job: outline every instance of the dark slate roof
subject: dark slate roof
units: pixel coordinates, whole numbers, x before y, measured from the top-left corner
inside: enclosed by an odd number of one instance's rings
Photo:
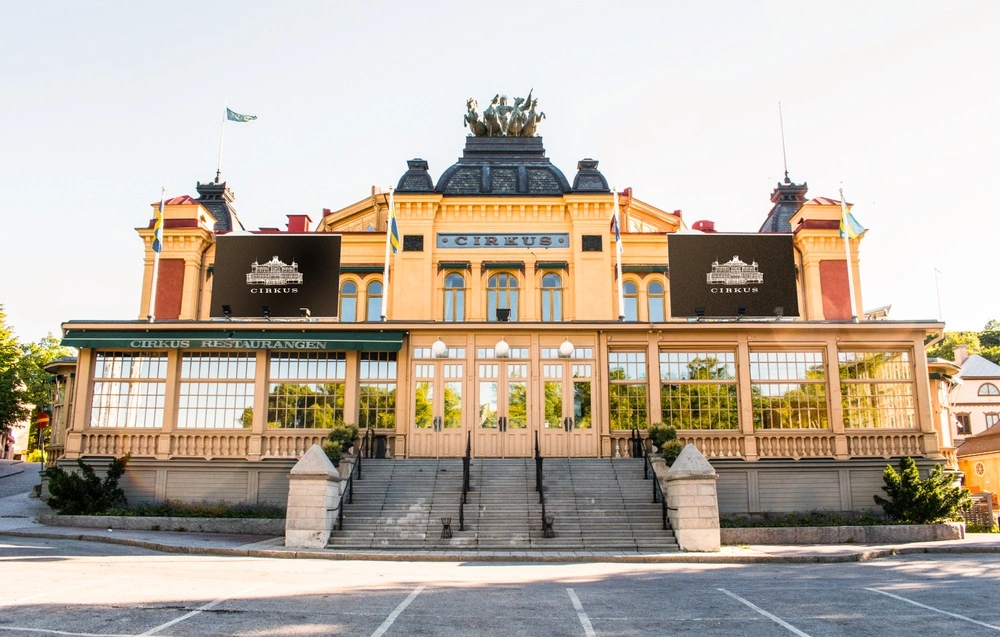
[[[956,453],[959,457],[1000,451],[1000,425],[993,425],[984,431],[972,436],[966,438],[963,444],[958,447]]]
[[[232,204],[235,198],[233,193],[226,187],[226,182],[218,183],[212,182],[204,184],[198,182],[196,188],[199,195],[197,202],[207,209],[215,219],[214,232],[228,232],[237,229],[244,229]]]
[[[807,184],[793,184],[786,175],[784,183],[778,183],[771,195],[771,201],[775,203],[758,232],[765,233],[775,232],[780,233],[792,232],[790,221],[791,217],[800,209],[805,201],[805,195],[808,189]]]
[[[446,195],[467,196],[557,196],[572,192],[610,192],[606,181],[597,168],[597,160],[583,159],[578,165],[579,171],[571,187],[565,175],[546,157],[542,137],[482,137],[468,136],[462,158],[442,173],[435,186],[428,172],[427,162],[417,159],[408,161],[408,171],[400,178],[396,191],[402,193],[434,192]]]
[[[971,355],[961,366],[960,376],[964,378],[1000,378],[1000,366],[979,355]]]

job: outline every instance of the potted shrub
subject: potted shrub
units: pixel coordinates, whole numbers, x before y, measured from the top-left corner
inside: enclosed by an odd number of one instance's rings
[[[322,447],[327,456],[335,466],[339,466],[339,462],[342,457],[344,452],[351,449],[355,443],[358,433],[358,427],[353,424],[336,423],[330,430],[327,436],[327,440],[323,442]]]
[[[649,427],[649,437],[655,448],[664,458],[668,466],[672,464],[683,448],[683,444],[677,440],[677,435],[676,428],[671,425],[660,423],[655,423]]]
[[[664,442],[663,446],[661,448],[661,452],[665,461],[667,466],[671,466],[684,448],[684,444],[677,439]]]

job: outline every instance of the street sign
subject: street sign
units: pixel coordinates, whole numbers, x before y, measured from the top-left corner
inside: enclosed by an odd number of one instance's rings
[[[44,412],[40,412],[36,417],[36,425],[38,429],[43,429],[47,427],[50,422],[50,418],[48,414]]]

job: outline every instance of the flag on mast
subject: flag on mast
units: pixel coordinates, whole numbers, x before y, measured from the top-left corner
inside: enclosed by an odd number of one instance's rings
[[[617,194],[615,192],[613,216],[611,222],[611,232],[614,234],[615,238],[616,247],[619,254],[623,253],[623,246],[621,242],[619,211]]]
[[[400,239],[397,221],[394,205],[390,205],[389,212],[389,224],[388,228],[389,232],[389,241],[393,254],[398,253],[400,245]],[[392,201],[392,194],[390,189],[390,201]]]
[[[152,245],[152,250],[158,254],[162,252],[162,238],[164,218],[164,201],[165,191],[161,193],[161,200],[155,216],[153,240]]]
[[[252,115],[247,115],[238,113],[227,107],[226,108],[227,114],[227,118],[229,121],[244,122],[248,122],[252,120],[256,120],[258,116]]]
[[[842,214],[839,229],[840,237],[853,240],[859,237],[866,229],[855,219],[852,213],[847,210],[846,205],[842,200]]]

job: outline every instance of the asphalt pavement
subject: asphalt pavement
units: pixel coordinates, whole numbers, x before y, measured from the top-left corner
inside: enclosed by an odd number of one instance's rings
[[[39,464],[0,460],[0,536],[77,540],[139,547],[163,552],[205,555],[346,560],[467,562],[528,562],[553,563],[606,562],[629,563],[812,563],[859,562],[899,555],[936,554],[1000,553],[1000,534],[967,534],[964,539],[932,542],[884,544],[799,545],[795,546],[759,545],[724,546],[716,553],[673,552],[669,553],[644,553],[617,551],[503,551],[448,550],[442,551],[398,551],[319,549],[304,550],[285,548],[282,537],[189,532],[143,531],[46,526],[38,522],[38,515],[50,510],[42,500],[29,496],[34,486],[40,484]]]

